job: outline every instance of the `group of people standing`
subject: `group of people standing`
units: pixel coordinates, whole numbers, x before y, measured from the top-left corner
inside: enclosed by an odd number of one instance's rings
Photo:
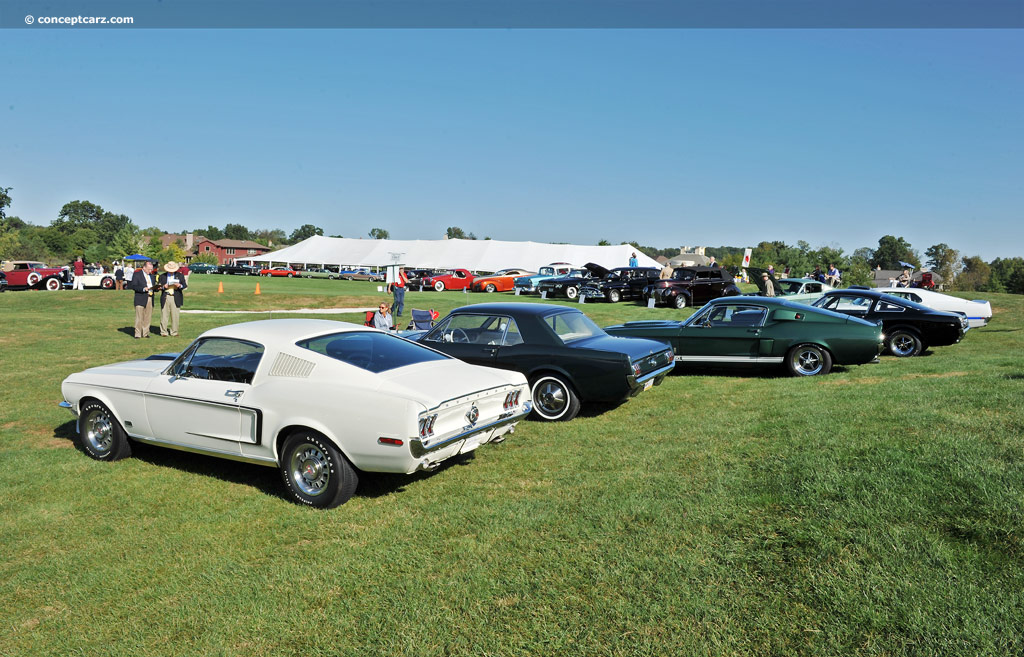
[[[160,328],[160,336],[179,336],[179,313],[183,303],[183,290],[188,287],[185,277],[180,271],[180,265],[173,261],[167,262],[158,276],[154,276],[154,265],[152,261],[146,261],[141,268],[135,270],[127,287],[135,292],[133,301],[135,312],[134,338],[149,338],[153,309],[153,298],[155,293],[160,292],[161,313]]]

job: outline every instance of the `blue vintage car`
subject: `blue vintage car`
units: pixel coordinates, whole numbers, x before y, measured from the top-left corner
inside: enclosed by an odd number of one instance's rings
[[[518,277],[514,281],[514,288],[519,293],[531,293],[538,292],[538,284],[542,281],[557,277],[566,276],[574,269],[570,263],[558,262],[540,268],[537,273],[529,276]]]

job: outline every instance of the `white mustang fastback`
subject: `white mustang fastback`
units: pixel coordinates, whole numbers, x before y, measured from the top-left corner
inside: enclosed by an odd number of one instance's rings
[[[83,449],[96,460],[114,461],[131,455],[129,439],[279,468],[290,495],[298,502],[321,508],[336,507],[352,497],[358,482],[357,470],[402,473],[434,469],[444,460],[503,439],[531,409],[529,386],[521,373],[467,364],[421,345],[375,329],[329,320],[283,319],[236,324],[207,331],[179,355],[138,360],[92,368],[69,376],[62,384],[63,403],[78,419],[78,432]]]

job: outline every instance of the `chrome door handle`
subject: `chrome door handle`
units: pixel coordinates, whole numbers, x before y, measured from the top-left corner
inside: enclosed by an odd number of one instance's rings
[[[225,392],[225,396],[233,397],[236,401],[243,393],[243,390],[229,390]]]

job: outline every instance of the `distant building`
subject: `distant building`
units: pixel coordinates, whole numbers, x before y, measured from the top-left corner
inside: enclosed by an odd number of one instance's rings
[[[195,256],[210,253],[214,254],[218,259],[218,264],[232,264],[238,261],[246,261],[253,257],[262,255],[271,251],[271,248],[249,240],[235,240],[231,239],[213,240],[204,238],[200,241],[196,240],[195,249],[191,256]]]

